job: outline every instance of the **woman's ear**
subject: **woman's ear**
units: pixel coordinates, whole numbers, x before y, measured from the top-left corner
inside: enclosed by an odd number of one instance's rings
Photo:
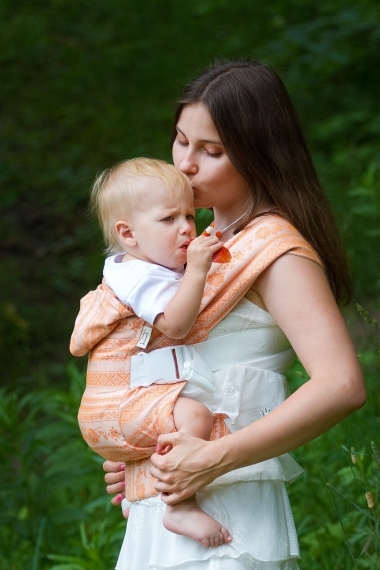
[[[120,220],[115,223],[115,229],[120,241],[127,246],[132,247],[138,244],[133,231],[132,225],[126,221]]]

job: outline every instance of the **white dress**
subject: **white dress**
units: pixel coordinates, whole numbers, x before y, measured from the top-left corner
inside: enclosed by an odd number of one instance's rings
[[[126,533],[117,564],[116,570],[199,570],[298,570],[299,549],[294,522],[284,483],[293,481],[302,471],[298,464],[287,454],[282,456],[228,473],[218,478],[196,495],[200,507],[228,529],[233,538],[231,543],[212,548],[205,548],[196,541],[167,531],[162,523],[165,506],[159,496],[132,503]],[[269,314],[244,298],[238,304],[209,334],[208,340],[219,338],[219,348],[222,354],[233,351],[233,334],[247,331],[247,335],[239,336],[239,344],[246,342],[250,355],[249,362],[225,366],[214,373],[218,389],[215,395],[211,395],[199,390],[188,383],[182,394],[201,401],[215,411],[227,412],[230,416],[226,422],[231,431],[235,431],[269,413],[287,397],[288,391],[285,373],[294,359],[294,353],[286,337]]]

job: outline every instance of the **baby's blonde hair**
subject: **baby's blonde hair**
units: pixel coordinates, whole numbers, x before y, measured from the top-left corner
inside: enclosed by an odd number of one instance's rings
[[[96,179],[91,190],[90,205],[91,210],[98,218],[102,230],[105,243],[107,247],[106,252],[109,255],[121,253],[123,250],[120,245],[115,227],[115,223],[120,220],[129,220],[134,211],[141,207],[142,198],[146,193],[146,186],[141,182],[148,177],[162,180],[166,186],[172,201],[183,193],[186,187],[190,184],[188,178],[174,166],[162,160],[146,158],[137,158],[124,161],[102,172]],[[154,190],[154,185],[152,185],[152,193]]]

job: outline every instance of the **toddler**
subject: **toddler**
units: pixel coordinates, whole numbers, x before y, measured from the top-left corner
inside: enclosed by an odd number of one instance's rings
[[[110,256],[106,259],[103,272],[104,280],[118,298],[144,325],[137,346],[143,348],[147,346],[153,326],[170,338],[179,339],[185,337],[193,325],[198,313],[208,271],[211,265],[213,254],[223,246],[216,237],[208,235],[196,236],[192,187],[186,176],[170,164],[157,160],[141,158],[123,162],[99,175],[93,187],[91,197],[92,206],[99,219]],[[126,445],[136,445],[140,449],[146,447],[145,457],[152,453],[152,441],[159,434],[175,429],[199,438],[209,440],[214,416],[203,403],[179,395],[183,385],[161,384],[146,387],[128,388],[123,401],[123,412],[118,415],[119,429]],[[163,524],[169,531],[195,539],[205,546],[217,546],[232,539],[227,530],[219,523],[200,509],[195,495],[175,505],[166,507]],[[80,409],[78,417],[83,436],[91,448],[107,458],[116,459],[107,454],[106,443],[100,452],[94,424],[89,428]],[[166,420],[168,412],[171,416],[172,425]],[[117,459],[125,461],[125,456]]]

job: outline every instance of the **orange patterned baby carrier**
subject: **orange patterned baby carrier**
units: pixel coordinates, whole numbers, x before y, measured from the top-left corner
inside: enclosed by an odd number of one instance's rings
[[[168,433],[175,430],[172,417],[173,405],[184,383],[152,385],[142,397],[141,392],[144,388],[130,389],[130,358],[142,350],[136,347],[145,323],[117,299],[104,283],[83,298],[70,344],[70,350],[74,356],[82,356],[89,352],[86,386],[78,416],[84,438],[95,451],[108,459],[126,462],[126,495],[129,501],[139,500],[156,494],[149,471],[149,457],[153,452],[158,429],[160,433]],[[178,340],[169,339],[154,328],[146,351],[178,344],[193,344],[205,341],[210,330],[222,320],[248,291],[258,276],[276,259],[285,253],[289,253],[310,259],[321,264],[317,254],[291,224],[278,215],[271,214],[258,217],[225,244],[233,255],[229,264],[213,264],[208,275],[199,314],[193,328],[185,338]],[[211,439],[217,439],[229,433],[222,416],[216,414]],[[132,415],[136,418],[135,424],[129,424]],[[123,430],[127,424],[129,430],[128,435]]]

